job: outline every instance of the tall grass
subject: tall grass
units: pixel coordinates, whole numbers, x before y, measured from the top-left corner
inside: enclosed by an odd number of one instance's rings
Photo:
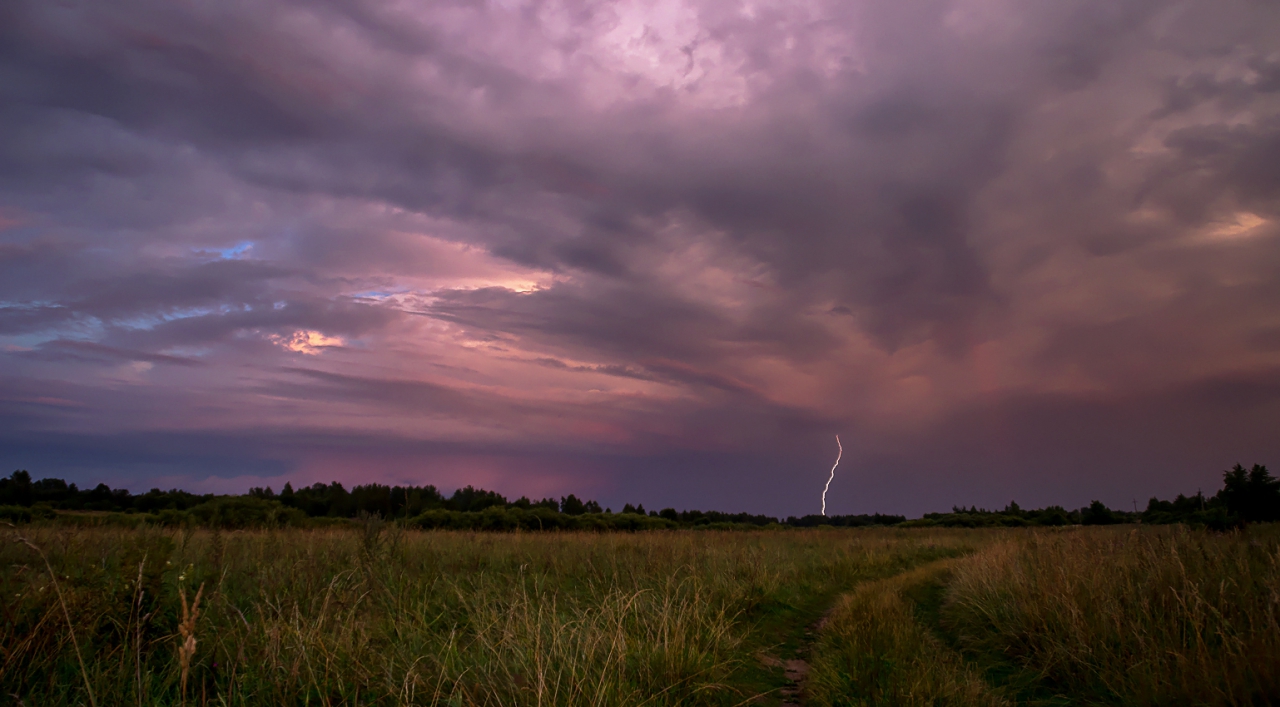
[[[1248,533],[1216,534],[1177,527],[1079,530],[1064,532],[1033,532],[988,548],[956,564],[942,611],[943,622],[962,648],[975,655],[999,657],[1021,668],[1023,683],[1038,682],[1043,691],[1064,695],[1076,704],[1179,705],[1232,705],[1267,704],[1280,701],[1280,545],[1275,528],[1252,528]]]
[[[808,687],[813,703],[821,705],[1260,705],[1280,702],[1280,527],[1255,526],[1242,533],[1221,534],[1176,527],[1129,527],[1004,531],[971,556],[932,563],[887,579],[864,583],[837,603],[817,645]]]
[[[899,531],[675,532],[627,534],[487,534],[407,531],[370,520],[359,529],[212,532],[187,530],[28,528],[24,534],[49,557],[49,572],[31,549],[11,541],[0,548],[0,691],[32,705],[82,704],[92,691],[99,705],[212,704],[420,705],[736,705],[753,697],[742,676],[759,668],[754,654],[771,639],[761,632],[772,612],[968,549],[973,538],[957,531],[926,534]],[[83,677],[50,577],[56,576],[86,664]]]
[[[935,635],[927,624],[918,619],[917,599],[942,585],[957,561],[944,559],[887,579],[868,582],[841,598],[829,615],[815,649],[806,690],[813,704],[825,707],[875,705],[902,707],[945,705],[999,706],[1011,703],[985,683],[978,671]]]
[[[304,705],[741,705],[782,681],[761,679],[759,654],[777,652],[786,623],[809,623],[842,591],[813,648],[806,696],[816,705],[1001,705],[1005,704],[1252,705],[1280,702],[1280,528],[1254,527],[1243,533],[1217,534],[1174,527],[988,531],[936,530],[498,534],[411,531],[369,519],[357,528],[229,532],[154,529],[34,527],[8,532],[0,549],[0,694],[28,705]]]

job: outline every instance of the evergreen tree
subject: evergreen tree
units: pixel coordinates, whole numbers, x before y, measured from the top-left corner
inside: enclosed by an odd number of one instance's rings
[[[1246,471],[1242,465],[1236,464],[1233,468],[1223,473],[1223,487],[1218,493],[1215,498],[1223,503],[1229,513],[1246,522],[1264,522],[1280,520],[1280,479],[1273,478],[1265,466],[1254,464],[1251,470]]]
[[[568,515],[581,515],[587,512],[587,506],[572,493],[566,497],[562,497],[560,505],[560,511]]]

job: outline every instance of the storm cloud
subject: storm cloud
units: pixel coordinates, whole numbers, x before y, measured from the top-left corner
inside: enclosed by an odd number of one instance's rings
[[[1234,463],[1280,461],[1280,6],[1261,2],[774,2],[697,1],[392,3],[379,0],[16,2],[0,9],[0,463],[77,481],[235,490],[251,485],[338,480],[483,485],[510,495],[579,493],[616,506],[626,502],[788,514],[811,512],[839,432],[847,458],[827,500],[837,512],[919,512],[961,505],[1128,503],[1215,487],[1219,472]]]

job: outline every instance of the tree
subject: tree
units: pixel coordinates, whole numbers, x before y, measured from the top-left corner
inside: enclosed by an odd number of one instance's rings
[[[1088,507],[1082,510],[1081,515],[1081,521],[1082,525],[1105,525],[1116,524],[1122,522],[1120,518],[1104,504],[1098,500],[1094,500]]]
[[[1055,505],[1047,507],[1038,513],[1039,515],[1035,522],[1039,525],[1048,526],[1063,526],[1071,524],[1071,520],[1065,509]]]
[[[1246,471],[1242,465],[1236,464],[1233,468],[1223,473],[1223,487],[1215,497],[1224,504],[1228,512],[1245,522],[1264,522],[1280,520],[1280,479],[1273,478],[1265,466],[1254,464],[1251,470]]]
[[[456,490],[449,500],[448,504],[451,509],[461,511],[480,511],[493,506],[506,506],[507,502],[505,497],[495,492],[475,488],[469,485],[463,488]]]
[[[7,479],[0,479],[0,505],[11,505],[28,506],[32,504],[33,486],[30,475],[26,470],[17,470]]]
[[[585,504],[572,493],[566,497],[561,497],[560,511],[568,515],[581,515],[587,512],[587,508]]]

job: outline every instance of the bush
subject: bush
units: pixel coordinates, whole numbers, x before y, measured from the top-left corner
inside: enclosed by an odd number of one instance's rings
[[[175,512],[166,518],[174,520],[185,518],[204,526],[230,529],[249,528],[300,527],[307,525],[306,515],[298,509],[286,507],[278,501],[249,497],[225,497],[197,505],[185,512]]]
[[[426,511],[408,521],[408,526],[425,529],[449,529],[456,530],[509,531],[591,530],[600,531],[621,530],[626,531],[668,529],[678,527],[678,523],[662,518],[625,514],[588,513],[577,515],[565,514],[541,506],[529,509],[490,507],[480,512],[470,512],[434,509]]]
[[[31,509],[20,506],[10,505],[0,505],[0,521],[7,521],[16,524],[24,524],[33,521],[33,515]]]
[[[143,513],[128,514],[120,512],[64,512],[56,515],[56,524],[60,526],[67,526],[79,528],[125,528],[136,529],[146,524],[159,522],[159,516]]]

